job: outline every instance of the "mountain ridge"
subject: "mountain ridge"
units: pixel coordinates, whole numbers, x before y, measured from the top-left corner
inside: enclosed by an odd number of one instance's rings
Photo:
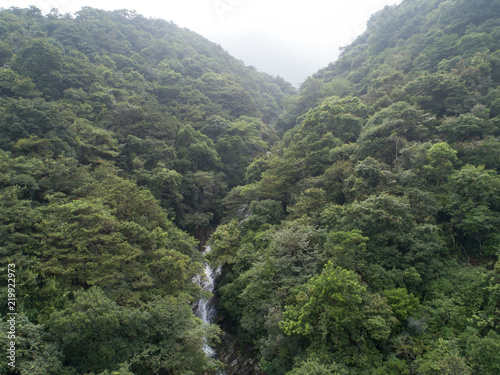
[[[271,375],[338,374],[497,374],[500,369],[500,265],[499,261],[500,227],[500,88],[500,1],[472,0],[408,0],[373,15],[366,32],[344,50],[339,59],[310,77],[298,93],[282,79],[256,73],[210,42],[163,20],[148,19],[128,11],[108,12],[86,7],[74,18],[53,13],[43,16],[37,8],[0,10],[0,173],[0,256],[3,264],[16,264],[16,324],[16,369],[1,360],[0,372],[8,374],[213,374],[225,367],[219,360],[205,357],[203,345],[217,346],[224,328],[236,348],[228,358],[252,353],[251,365]],[[220,324],[205,325],[192,314],[195,301],[208,297],[192,279],[202,273],[204,260],[223,269],[216,287]],[[198,247],[213,232],[208,242],[212,250],[205,260]],[[6,318],[9,294],[0,295],[0,312]],[[5,352],[11,344],[4,336],[0,343]],[[0,324],[6,332],[10,329],[4,318]]]

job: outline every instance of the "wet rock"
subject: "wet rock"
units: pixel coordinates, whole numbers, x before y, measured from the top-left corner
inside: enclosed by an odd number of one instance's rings
[[[225,373],[228,375],[264,375],[258,364],[259,362],[257,358],[255,358],[250,350],[246,350],[238,345],[236,338],[231,334],[224,332],[224,333],[221,339],[221,343],[217,349],[220,361],[226,364],[226,369]]]

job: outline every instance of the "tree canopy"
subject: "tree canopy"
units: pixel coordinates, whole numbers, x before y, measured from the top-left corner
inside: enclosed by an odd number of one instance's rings
[[[366,31],[342,51],[340,58],[304,81],[298,93],[284,80],[254,71],[199,35],[165,21],[146,18],[130,11],[106,11],[85,7],[73,16],[16,8],[0,10],[0,256],[3,264],[17,264],[18,361],[14,370],[0,361],[0,372],[8,374],[159,374],[209,374],[223,367],[219,360],[205,357],[203,344],[217,345],[223,329],[241,356],[252,357],[252,370],[271,375],[320,374],[467,374],[496,375],[500,370],[500,138],[500,2],[488,0],[406,0],[372,15]],[[222,269],[217,281],[218,324],[204,324],[193,313],[195,302],[206,295],[193,279],[203,272],[203,261]],[[1,325],[7,332],[7,293],[0,294]],[[199,249],[208,242],[213,251],[205,258]],[[6,350],[7,338],[1,337],[0,346]]]

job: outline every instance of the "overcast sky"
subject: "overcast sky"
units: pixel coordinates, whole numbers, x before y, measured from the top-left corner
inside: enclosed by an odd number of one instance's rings
[[[73,13],[86,6],[109,10],[122,9],[134,10],[147,17],[162,18],[194,31],[219,44],[234,56],[261,71],[283,77],[295,85],[302,83],[306,78],[338,57],[340,47],[346,46],[365,30],[367,21],[372,14],[388,5],[399,4],[401,0],[266,0],[24,0],[0,0],[0,7],[4,8],[34,5],[46,13],[56,7],[60,13]]]

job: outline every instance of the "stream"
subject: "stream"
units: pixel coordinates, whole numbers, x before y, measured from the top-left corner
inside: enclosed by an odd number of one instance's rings
[[[243,356],[238,348],[237,338],[225,332],[222,339],[219,354],[215,348],[211,347],[205,342],[203,346],[203,351],[207,357],[220,360],[228,365],[225,371],[219,371],[215,375],[232,375],[236,374],[241,375],[263,375],[259,368],[257,359],[247,356]],[[215,289],[215,279],[221,274],[221,266],[214,270],[206,261],[203,265],[205,275],[204,279],[201,275],[195,278],[195,282],[205,290],[211,293],[213,297],[199,300],[198,304],[194,311],[195,315],[199,317],[205,324],[214,324],[217,318],[217,300],[213,296]],[[211,251],[210,246],[206,246],[202,254],[206,255]]]
[[[209,324],[214,323],[217,313],[214,299],[213,296],[208,299],[201,299],[198,304],[197,308],[195,309],[195,313],[204,323]],[[215,279],[220,272],[220,268],[213,270],[211,266],[206,262],[202,265],[204,266],[205,279],[198,277],[196,281],[205,290],[209,292],[213,295],[215,288]],[[208,358],[217,358],[217,354],[216,350],[205,343],[203,349]],[[211,251],[210,246],[206,246],[203,254],[206,255]]]

